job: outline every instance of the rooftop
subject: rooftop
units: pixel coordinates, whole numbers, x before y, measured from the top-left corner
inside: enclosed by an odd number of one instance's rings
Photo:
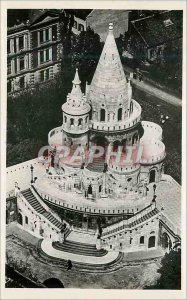
[[[148,47],[150,47],[162,44],[167,41],[170,40],[174,40],[179,38],[182,37],[183,12],[180,10],[176,10],[174,11],[166,11],[162,13],[156,14],[154,16],[150,16],[145,18],[136,20],[131,22],[134,28],[141,37]]]

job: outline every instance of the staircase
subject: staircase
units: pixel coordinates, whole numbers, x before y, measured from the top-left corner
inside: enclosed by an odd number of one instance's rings
[[[97,274],[100,273],[105,273],[112,272],[121,268],[124,257],[124,253],[120,252],[116,259],[108,263],[104,264],[92,264],[90,259],[90,263],[83,263],[72,261],[73,266],[73,270],[74,270],[80,273],[81,272],[86,273],[84,272]],[[42,240],[40,240],[38,244],[37,251],[31,251],[33,256],[35,257],[35,259],[47,265],[57,266],[61,268],[66,269],[67,267],[67,260],[60,258],[55,258],[46,254],[41,248],[41,244]]]
[[[34,209],[36,212],[42,215],[46,218],[54,225],[59,229],[61,230],[63,228],[63,224],[48,211],[45,209],[34,195],[31,190],[32,189],[27,189],[21,192],[22,194],[28,202]],[[65,231],[66,238],[69,233],[70,233],[70,229],[66,228]]]
[[[105,157],[103,156],[93,159],[93,162],[89,163],[86,168],[90,171],[95,172],[103,172],[104,168]]]
[[[75,254],[89,256],[94,256],[99,257],[103,256],[107,254],[107,251],[103,249],[98,250],[95,245],[88,244],[65,240],[63,243],[57,242],[53,242],[53,247],[58,250],[68,252]]]
[[[157,208],[153,208],[155,209],[148,211],[147,214],[145,209],[145,214],[141,217],[137,217],[140,212],[136,214],[136,218],[135,215],[132,218],[131,223],[130,220],[127,224],[127,221],[123,221],[118,223],[119,224],[112,225],[105,228],[104,229],[102,234],[102,238],[103,238],[109,235],[114,234],[118,232],[123,230],[124,229],[131,229],[131,228],[136,226],[148,220],[160,212],[159,211]],[[110,231],[109,228],[111,227],[112,227]]]

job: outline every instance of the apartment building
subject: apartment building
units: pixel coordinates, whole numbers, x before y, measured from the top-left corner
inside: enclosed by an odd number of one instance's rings
[[[63,53],[63,46],[61,42],[59,16],[61,10],[35,10],[31,19],[23,23],[8,28],[7,37],[7,91],[9,95],[22,91],[28,88],[32,88],[35,84],[44,82],[54,78],[55,74],[59,72],[61,68],[61,64]],[[86,17],[90,10],[64,10],[65,14],[74,15],[74,25],[71,33],[78,34],[82,31],[86,30]]]

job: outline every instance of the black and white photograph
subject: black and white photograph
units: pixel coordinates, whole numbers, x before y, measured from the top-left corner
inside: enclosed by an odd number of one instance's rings
[[[31,296],[25,289],[62,289],[61,294],[67,289],[120,290],[130,290],[162,290],[182,291],[182,274],[181,251],[183,244],[182,223],[182,204],[185,199],[182,195],[182,131],[183,113],[182,109],[184,84],[183,79],[184,9],[171,9],[168,1],[167,10],[150,8],[138,9],[127,8],[110,9],[106,2],[105,8],[63,7],[63,2],[60,9],[53,2],[53,8],[45,8],[45,2],[41,1],[41,8],[22,7],[22,1],[14,1],[19,3],[18,8],[8,7],[6,18],[6,54],[4,58],[6,62],[6,99],[0,99],[6,103],[5,162],[5,194],[0,200],[5,203],[3,210],[5,238],[5,260],[3,264],[5,275],[4,290],[24,289],[26,298]]]

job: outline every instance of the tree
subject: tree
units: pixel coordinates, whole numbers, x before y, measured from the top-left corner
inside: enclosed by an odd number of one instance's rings
[[[98,62],[102,49],[102,45],[100,41],[100,36],[93,31],[89,26],[86,31],[82,31],[74,40],[71,51],[72,61],[73,64],[79,66],[81,75],[82,75],[83,81],[88,81],[90,82],[92,78]]]
[[[166,253],[161,262],[161,267],[158,271],[161,275],[156,284],[151,286],[146,286],[145,289],[181,289],[181,250],[179,249],[176,251],[172,250],[168,253]]]

